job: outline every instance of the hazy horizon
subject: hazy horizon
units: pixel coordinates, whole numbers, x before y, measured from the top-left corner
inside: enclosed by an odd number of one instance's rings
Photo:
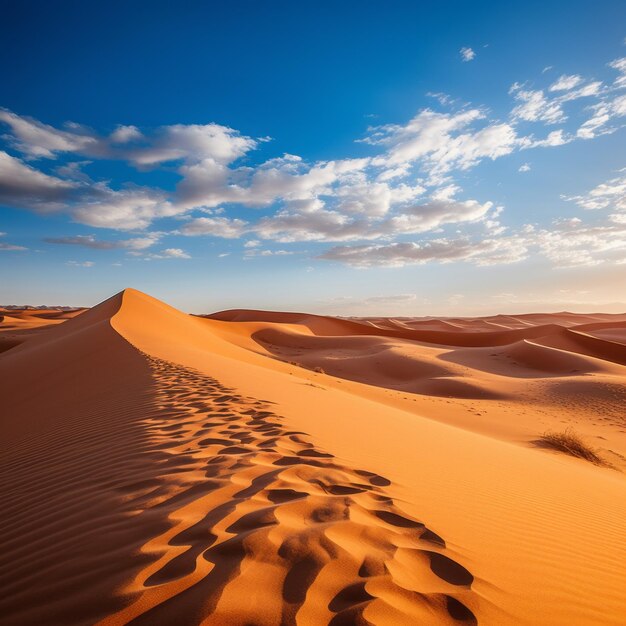
[[[546,314],[571,313],[584,315],[601,314],[626,314],[626,308],[620,308],[624,303],[605,303],[594,309],[585,309],[583,305],[572,303],[565,308],[552,310],[537,308],[538,304],[534,303],[526,303],[527,309],[521,308],[516,308],[489,311],[485,310],[467,314],[457,312],[436,314],[438,312],[418,314],[397,314],[392,311],[412,306],[414,298],[391,297],[381,309],[378,298],[373,298],[360,304],[361,307],[371,306],[371,310],[361,315],[347,312],[341,312],[341,302],[336,307],[336,312],[332,312],[332,308],[315,310],[311,310],[288,308],[276,308],[256,309],[265,311],[311,313],[319,315],[328,315],[342,317],[386,317],[426,319],[430,318],[435,319],[462,317],[488,317],[501,315],[508,316],[535,314]],[[18,303],[8,302],[0,303],[0,308],[7,307],[62,308],[80,309],[93,307],[125,289],[123,289],[90,304],[68,304],[48,302],[22,302]],[[229,307],[228,309],[182,310],[195,315],[207,315],[233,309],[244,309],[255,310],[254,307]],[[348,308],[354,304],[349,301],[344,304]]]

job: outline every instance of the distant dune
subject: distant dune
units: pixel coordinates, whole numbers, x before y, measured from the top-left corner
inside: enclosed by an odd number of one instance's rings
[[[459,624],[553,626],[622,625],[626,614],[626,315],[558,313],[470,318],[337,318],[299,313],[235,310],[204,316],[191,316],[131,288],[88,310],[0,308],[0,525],[0,623],[10,625],[145,625],[270,626]],[[600,466],[538,445],[543,432],[573,429],[602,460]]]

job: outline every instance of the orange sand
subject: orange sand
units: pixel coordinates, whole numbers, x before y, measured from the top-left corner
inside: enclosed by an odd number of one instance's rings
[[[1,624],[265,625],[372,624],[600,625],[624,623],[626,578],[626,316],[557,314],[448,319],[376,318],[346,320],[293,313],[230,310],[206,318],[190,316],[130,288],[87,312],[0,311],[1,500],[0,615]],[[612,468],[598,466],[537,446],[538,435],[572,425]]]

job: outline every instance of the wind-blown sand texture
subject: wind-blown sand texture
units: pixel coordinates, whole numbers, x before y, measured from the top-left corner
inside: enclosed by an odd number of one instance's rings
[[[96,624],[172,625],[523,624],[534,625],[623,624],[626,613],[626,480],[626,316],[569,314],[498,316],[476,319],[342,319],[294,313],[227,311],[204,318],[187,315],[130,288],[86,312],[4,310],[0,328],[0,525],[0,623],[13,625]],[[601,467],[539,446],[543,432],[574,427],[610,467]]]

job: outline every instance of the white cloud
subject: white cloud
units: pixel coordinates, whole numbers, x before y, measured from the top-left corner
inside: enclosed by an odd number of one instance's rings
[[[130,187],[117,191],[111,189],[102,183],[87,185],[74,181],[65,180],[45,174],[0,150],[0,203],[9,206],[29,209],[40,212],[67,211],[77,222],[92,226],[125,230],[142,229],[148,226],[155,218],[175,214],[177,210],[167,201],[164,192],[142,187]]]
[[[253,207],[264,207],[270,205],[279,199],[290,200],[310,200],[323,193],[330,193],[332,185],[366,167],[370,159],[352,159],[324,162],[308,165],[299,156],[287,155],[267,161],[256,168],[239,168],[235,170],[230,169],[212,159],[206,159],[192,165],[184,166],[180,169],[183,179],[177,189],[177,205],[191,208],[199,206],[214,207],[224,203],[238,203]]]
[[[387,148],[387,152],[372,161],[374,165],[388,169],[419,161],[422,168],[434,177],[439,177],[455,169],[465,170],[475,165],[484,159],[494,159],[512,152],[518,143],[515,131],[511,125],[504,123],[491,123],[477,129],[471,127],[478,121],[484,119],[484,113],[477,109],[471,109],[453,114],[440,113],[427,109],[420,112],[407,125],[389,125],[371,129],[371,134],[363,141],[373,145],[380,145]]]
[[[591,82],[576,89],[571,90],[559,97],[560,102],[567,102],[581,98],[586,98],[601,95],[603,87],[602,82],[596,80],[595,82]]]
[[[189,220],[180,230],[181,234],[190,236],[209,235],[230,239],[239,238],[246,230],[247,222],[239,219],[232,219],[224,217],[202,217]]]
[[[604,209],[608,208],[614,211],[622,212],[626,213],[626,173],[621,175],[597,186],[588,192],[582,195],[572,196],[562,196],[566,200],[573,201],[584,209],[593,210]]]
[[[95,185],[91,191],[93,197],[89,198],[70,208],[70,212],[74,220],[82,224],[95,227],[122,230],[140,230],[149,226],[155,218],[168,216],[176,214],[176,209],[168,202],[164,193],[157,190],[140,187],[130,187],[117,191],[112,190],[103,185]]]
[[[467,62],[471,61],[476,57],[476,53],[475,52],[472,48],[468,47],[464,47],[460,49],[459,53],[463,62]]]
[[[356,215],[360,214],[371,217],[382,216],[386,215],[394,202],[407,202],[413,200],[424,192],[424,188],[419,186],[413,187],[402,185],[393,188],[385,183],[373,183],[363,179],[352,184],[340,185],[335,192],[338,202],[336,209],[342,213]]]
[[[277,212],[274,216],[262,218],[255,226],[254,230],[257,235],[264,239],[271,239],[281,242],[287,242],[325,240],[334,241],[368,237],[368,221],[363,218],[350,218],[335,211],[318,208],[306,211],[292,210],[288,208]]]
[[[219,163],[213,159],[208,158],[196,163],[181,167],[179,172],[183,178],[176,189],[177,203],[191,209],[195,207],[217,207],[220,203],[235,202],[240,200],[242,194],[240,188],[229,180],[232,173],[224,164]]]
[[[564,113],[560,101],[547,99],[542,90],[525,90],[514,84],[512,89],[515,99],[521,103],[512,110],[512,117],[516,120],[522,120],[534,122],[543,122],[549,124],[554,124],[560,122],[564,122],[567,118]]]
[[[53,211],[62,208],[71,197],[78,186],[76,182],[64,180],[44,174],[5,152],[0,150],[0,204],[24,208],[31,208],[41,211]]]
[[[358,213],[353,215],[325,208],[323,204],[305,208],[291,206],[270,217],[263,218],[255,225],[251,225],[248,229],[262,238],[283,242],[312,241],[349,241],[385,238],[399,234],[420,233],[436,229],[446,224],[477,221],[483,218],[492,206],[491,202],[481,203],[474,200],[461,201],[453,199],[454,188],[446,188],[440,197],[434,197],[420,204],[404,204],[390,216],[370,216]]]
[[[318,258],[338,262],[358,268],[364,268],[376,266],[393,267],[431,263],[467,262],[480,266],[515,263],[526,259],[534,249],[534,255],[542,255],[556,268],[589,267],[606,263],[621,264],[626,263],[626,220],[619,220],[623,214],[617,214],[618,219],[601,225],[587,224],[576,218],[555,220],[549,229],[523,228],[511,235],[478,239],[466,237],[432,239],[421,242],[409,242],[382,244],[346,245],[334,247],[321,254]]]
[[[91,261],[85,261],[81,262],[75,261],[71,260],[73,261],[68,261],[67,260],[66,265],[70,266],[79,267],[83,267],[88,268],[92,267],[96,264],[95,263]]]
[[[410,163],[405,163],[389,169],[384,169],[377,177],[377,181],[384,182],[398,178],[406,177],[409,173]]]
[[[616,70],[619,74],[612,85],[616,88],[621,88],[626,87],[626,57],[622,57],[614,60],[608,64],[611,68]]]
[[[592,82],[579,86],[584,80],[581,76],[575,75],[568,76],[564,75],[550,86],[548,96],[541,90],[526,89],[518,83],[514,83],[509,91],[520,104],[516,105],[511,112],[512,119],[516,122],[522,121],[539,122],[546,124],[564,123],[568,118],[563,108],[563,104],[582,98],[596,97],[602,94],[602,83],[598,81]]]
[[[180,248],[167,248],[162,250],[160,254],[161,258],[169,258],[184,259],[188,259],[192,257]]]
[[[549,133],[545,139],[536,140],[532,136],[525,138],[521,145],[522,149],[541,147],[554,147],[564,145],[572,141],[574,137],[566,135],[562,128]]]
[[[536,255],[542,255],[556,268],[562,268],[600,265],[604,263],[621,264],[626,263],[626,176],[622,173],[582,195],[563,197],[588,210],[606,210],[611,212],[602,223],[587,223],[577,217],[555,219],[548,229],[527,225],[508,235],[503,235],[506,228],[500,225],[498,218],[502,208],[491,211],[491,203],[480,204],[474,201],[458,202],[450,199],[447,208],[457,221],[468,220],[481,221],[487,235],[482,238],[463,236],[452,238],[445,237],[417,242],[401,242],[336,246],[321,254],[318,258],[335,261],[361,268],[376,266],[396,267],[434,262],[448,263],[462,261],[480,265],[506,264],[523,260],[534,250]],[[395,234],[420,232],[419,223],[411,224],[410,212],[397,219],[391,230]],[[436,219],[441,223],[445,218],[446,210],[438,210]],[[423,232],[434,231],[433,224],[425,224]],[[422,208],[420,219],[427,219],[429,213]],[[402,227],[402,221],[410,226]]]
[[[179,124],[160,127],[150,134],[144,135],[136,126],[120,126],[108,137],[102,137],[90,129],[77,124],[66,124],[66,130],[58,129],[33,119],[20,116],[5,109],[0,109],[0,121],[8,125],[11,131],[9,138],[13,147],[31,158],[56,158],[59,153],[73,153],[98,158],[114,158],[128,161],[139,166],[149,166],[174,161],[193,163],[208,159],[225,164],[230,163],[257,147],[259,141],[242,135],[238,131],[218,124],[190,125]]]
[[[626,95],[609,97],[598,103],[589,107],[594,114],[581,125],[577,132],[577,136],[582,139],[592,139],[598,136],[614,133],[617,129],[617,126],[610,126],[609,123],[617,118],[626,116]]]
[[[100,152],[100,140],[76,125],[75,130],[80,132],[65,130],[60,130],[30,118],[19,116],[6,109],[0,109],[0,121],[6,123],[11,129],[10,139],[12,146],[30,158],[54,158],[57,152],[68,152],[75,153]]]
[[[124,244],[123,247],[132,250],[141,250],[146,249],[154,245],[161,239],[162,233],[147,233],[143,236],[129,239],[122,242]]]
[[[579,85],[583,80],[582,76],[576,75],[561,75],[549,88],[550,91],[557,91],[570,90]]]
[[[156,164],[180,160],[190,163],[196,163],[208,159],[224,164],[231,163],[258,146],[258,142],[252,138],[241,135],[238,131],[218,124],[192,125],[177,124],[160,128],[153,134],[146,138],[146,144],[138,147],[125,149],[121,153],[124,158],[138,165],[145,166],[151,166]],[[115,132],[119,134],[120,128]]]
[[[74,245],[94,249],[107,250],[114,249],[143,250],[152,246],[160,239],[162,233],[146,233],[145,236],[123,240],[100,240],[92,235],[81,235],[61,237],[47,237],[42,240],[47,243],[63,245]]]
[[[110,141],[114,144],[122,144],[137,140],[143,139],[143,136],[141,132],[136,126],[130,125],[119,125],[116,129],[109,137]]]
[[[526,257],[528,251],[522,238],[485,239],[481,241],[473,241],[467,238],[450,239],[442,238],[421,243],[413,242],[378,245],[340,246],[333,248],[322,254],[318,258],[336,261],[356,267],[363,268],[374,266],[399,267],[434,262],[446,263],[463,261],[481,265],[504,264],[518,262]]]
[[[428,92],[425,94],[429,97],[433,98],[438,101],[440,105],[445,106],[450,106],[456,102],[454,98],[447,94],[440,92]]]
[[[402,213],[391,218],[389,222],[383,226],[391,233],[406,234],[421,233],[434,230],[445,224],[465,222],[472,222],[483,218],[493,206],[491,202],[481,203],[474,200],[463,201],[447,200],[432,200],[430,202],[405,209]]]
[[[590,225],[577,218],[556,220],[550,229],[539,231],[534,237],[534,242],[545,256],[552,261],[555,267],[573,267],[598,265],[606,262],[621,263],[626,262],[626,224],[617,223],[602,225]]]
[[[246,250],[244,254],[244,258],[262,257],[281,256],[287,256],[295,254],[293,251],[283,250],[281,249],[277,250],[263,249],[259,249],[255,248],[255,249]]]
[[[520,172],[527,172],[531,170],[531,166],[527,163],[525,163],[521,165],[518,170]]]
[[[308,168],[298,156],[297,160],[289,155],[285,157],[267,162],[254,172],[244,203],[253,206],[259,206],[268,205],[278,198],[298,200],[307,200],[327,190],[331,184],[337,180],[339,173],[336,162],[321,163]]]
[[[608,108],[603,104],[595,105],[592,109],[594,112],[593,116],[584,122],[579,128],[577,132],[577,136],[582,139],[592,139],[600,135],[609,133],[613,131],[607,129],[606,125],[611,119]]]
[[[176,259],[189,259],[192,257],[183,250],[179,248],[167,248],[160,251],[161,252],[149,253],[134,251],[130,252],[131,256],[139,257],[145,261]]]

